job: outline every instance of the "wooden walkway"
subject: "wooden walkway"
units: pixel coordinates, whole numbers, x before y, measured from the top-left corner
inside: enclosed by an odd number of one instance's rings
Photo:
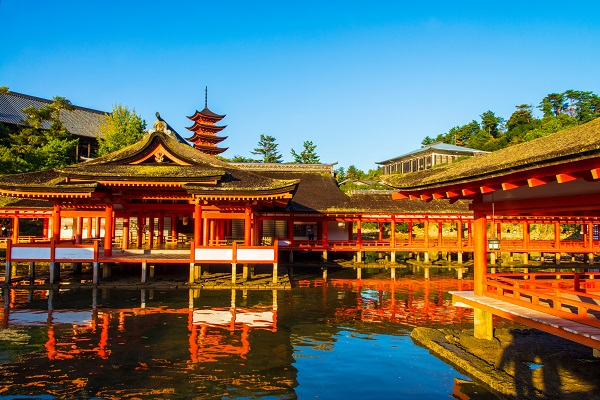
[[[600,328],[595,327],[532,309],[505,301],[485,296],[476,295],[471,291],[451,291],[454,306],[458,306],[478,308],[509,320],[541,330],[587,346],[596,349],[600,349]]]

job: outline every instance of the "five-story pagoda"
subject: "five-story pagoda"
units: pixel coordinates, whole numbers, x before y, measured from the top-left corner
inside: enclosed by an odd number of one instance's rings
[[[188,117],[193,123],[192,127],[185,128],[194,133],[191,137],[186,139],[187,140],[193,143],[194,148],[210,155],[217,155],[227,150],[227,148],[220,148],[217,145],[228,137],[215,135],[227,126],[219,126],[215,125],[226,116],[213,113],[207,106],[207,87],[205,93],[205,108],[201,111],[196,111],[193,116]]]

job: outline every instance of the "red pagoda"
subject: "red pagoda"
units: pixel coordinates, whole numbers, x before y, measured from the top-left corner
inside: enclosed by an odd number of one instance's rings
[[[227,150],[227,148],[220,148],[217,145],[228,137],[215,135],[227,126],[219,126],[215,125],[226,116],[224,115],[220,115],[213,112],[207,107],[207,88],[205,94],[205,108],[201,111],[196,111],[193,116],[186,117],[195,123],[191,127],[185,128],[193,132],[193,137],[185,139],[193,143],[194,148],[210,155],[217,155]]]

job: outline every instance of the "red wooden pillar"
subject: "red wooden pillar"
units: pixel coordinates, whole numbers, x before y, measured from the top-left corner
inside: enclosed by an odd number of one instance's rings
[[[164,223],[165,215],[161,213],[160,213],[158,218],[158,226],[157,241],[160,246],[164,243]]]
[[[74,220],[76,221],[75,238],[75,242],[76,244],[80,244],[82,243],[83,221],[83,217],[78,217]]]
[[[93,238],[93,226],[92,219],[93,218],[89,217],[87,219],[87,238]]]
[[[322,236],[323,246],[327,247],[328,245],[328,222],[329,221],[326,220],[322,221]]]
[[[408,223],[408,240],[409,246],[412,245],[413,239],[413,222],[411,219]]]
[[[559,220],[555,220],[554,223],[554,246],[557,251],[560,247],[560,232],[561,234],[560,227],[560,222]]]
[[[380,241],[380,243],[383,239],[383,231],[382,222],[378,222],[378,241]]]
[[[171,216],[171,232],[172,242],[173,240],[176,244],[178,241],[178,231],[177,226],[178,218],[176,215],[172,215],[174,216]]]
[[[112,256],[112,243],[113,221],[113,204],[108,204],[105,209],[105,226],[104,249],[104,255],[108,257]]]
[[[292,218],[293,217],[288,217],[287,220],[287,233],[289,244],[291,247],[293,245],[294,241],[294,222]]]
[[[123,219],[122,241],[122,249],[128,249],[129,247],[129,237],[130,219],[129,215],[125,215]]]
[[[101,217],[96,217],[95,219],[96,224],[95,233],[94,237],[96,238],[100,238],[101,224]],[[106,230],[106,226],[105,224],[105,228]]]
[[[149,248],[152,248],[154,243],[155,231],[155,225],[154,221],[155,219],[154,214],[151,214],[148,219],[149,221],[148,223],[149,227],[148,234],[148,238]]]
[[[427,220],[425,220],[423,224],[424,228],[424,245],[427,250],[429,247],[429,221]]]
[[[47,218],[43,218],[42,236],[45,238],[48,238],[49,224],[49,219]]]
[[[396,246],[396,222],[394,218],[393,217],[391,221],[390,234],[390,244],[393,250]]]
[[[460,248],[458,249],[462,249],[463,245],[463,225],[461,220],[460,219],[457,223],[457,246]]]
[[[52,238],[55,244],[59,244],[60,242],[61,217],[60,213],[61,209],[60,205],[54,204],[53,208],[52,219]],[[16,230],[18,236],[18,218],[16,223],[17,228]]]
[[[484,291],[485,282],[487,270],[487,246],[486,229],[487,225],[485,212],[479,211],[474,211],[473,231],[474,261],[474,291],[476,295],[482,295]]]
[[[442,247],[443,241],[443,223],[444,222],[440,221],[438,223],[438,247]]]
[[[362,245],[362,221],[360,217],[357,222],[357,243],[359,247]]]
[[[138,214],[137,219],[137,248],[141,248],[143,244],[144,230],[145,224],[144,217],[140,214]]]
[[[13,218],[12,216],[12,234],[11,238],[14,243],[18,243],[19,229],[19,218],[18,216],[14,216]]]
[[[216,245],[215,240],[215,221],[216,220],[212,219],[210,220],[209,221],[209,245]]]
[[[529,230],[529,220],[528,222],[527,220],[523,222],[523,242],[526,252],[530,251],[529,250],[530,233]]]
[[[467,225],[467,242],[469,247],[473,245],[473,222],[468,222]]]
[[[248,206],[245,209],[244,231],[244,243],[247,247],[252,245],[252,208]]]
[[[194,206],[194,242],[195,246],[200,246],[203,244],[202,237],[203,230],[202,207],[199,203]]]
[[[591,221],[589,222],[587,222],[587,246],[590,250],[590,253],[593,246],[593,225]]]

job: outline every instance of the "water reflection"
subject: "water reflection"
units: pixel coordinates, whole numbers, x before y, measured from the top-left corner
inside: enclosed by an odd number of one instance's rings
[[[336,280],[290,291],[194,290],[146,290],[136,291],[109,289],[47,291],[4,290],[0,324],[0,396],[29,395],[77,398],[241,398],[270,396],[284,399],[318,395],[333,398],[347,389],[348,378],[359,377],[364,387],[347,394],[374,393],[382,397],[409,398],[417,394],[434,398],[452,393],[454,378],[465,378],[412,343],[407,335],[414,326],[443,324],[470,325],[473,315],[467,310],[454,308],[446,290],[470,289],[471,283],[452,279],[428,280],[401,279],[396,281]]]

